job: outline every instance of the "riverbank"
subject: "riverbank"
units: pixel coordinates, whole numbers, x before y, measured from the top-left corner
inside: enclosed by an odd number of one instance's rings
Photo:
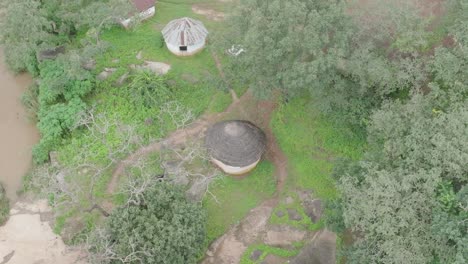
[[[21,96],[33,82],[32,77],[26,74],[15,75],[8,70],[4,62],[3,50],[0,49],[0,113],[0,181],[4,186],[6,193],[12,204],[18,199],[17,191],[21,189],[23,177],[31,167],[31,152],[32,146],[39,140],[39,135],[34,123],[29,120],[25,109],[21,102]]]
[[[4,226],[0,227],[0,263],[16,264],[31,263],[42,263],[85,264],[86,257],[79,249],[66,246],[61,237],[53,233],[50,222],[53,218],[53,214],[46,200],[24,200],[22,197],[21,201],[17,201],[11,210],[9,219]]]

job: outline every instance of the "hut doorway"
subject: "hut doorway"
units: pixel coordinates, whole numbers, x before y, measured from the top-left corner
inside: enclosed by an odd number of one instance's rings
[[[179,47],[180,51],[187,51],[187,49],[188,51],[187,46],[181,46]]]

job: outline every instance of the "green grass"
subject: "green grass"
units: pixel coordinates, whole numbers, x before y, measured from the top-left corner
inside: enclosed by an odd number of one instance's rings
[[[210,190],[219,202],[219,204],[209,195],[204,199],[203,204],[207,211],[208,216],[207,229],[207,239],[209,243],[226,232],[230,226],[239,222],[250,210],[258,205],[264,200],[272,196],[275,191],[276,182],[273,175],[273,166],[270,162],[263,161],[247,177],[240,179],[233,176],[226,176],[218,180],[210,185]]]
[[[170,20],[186,16],[202,20],[211,34],[222,29],[222,23],[210,21],[204,17],[192,13],[191,8],[192,3],[203,3],[211,8],[218,9],[229,4],[224,3],[220,4],[216,1],[198,1],[181,0],[166,2],[158,2],[155,16],[139,25],[133,30],[126,30],[120,27],[115,27],[102,33],[101,39],[110,44],[110,49],[97,59],[96,75],[106,67],[117,68],[116,72],[105,82],[112,83],[129,70],[129,64],[141,64],[145,60],[164,62],[170,64],[171,68],[168,78],[176,82],[178,97],[186,106],[197,109],[200,114],[208,108],[212,111],[222,111],[230,102],[228,94],[219,88],[219,74],[210,50],[209,38],[206,48],[198,54],[188,57],[179,57],[174,55],[165,47],[162,37],[161,30]],[[142,51],[142,60],[137,60],[136,55]],[[108,88],[101,92],[107,96]]]
[[[191,8],[192,4],[201,4],[206,7],[222,11],[232,4],[211,0],[206,1],[172,0],[158,2],[155,16],[148,20],[144,21],[133,30],[126,30],[118,26],[102,32],[101,39],[109,44],[109,49],[104,53],[96,58],[96,68],[93,73],[97,74],[107,67],[116,68],[116,72],[104,81],[97,81],[96,88],[86,99],[87,104],[95,109],[95,114],[102,114],[109,120],[135,127],[137,132],[143,139],[143,144],[162,138],[176,129],[175,124],[168,122],[169,114],[161,115],[159,106],[147,107],[141,104],[137,104],[132,101],[132,90],[127,84],[117,88],[114,83],[123,73],[130,72],[130,64],[141,64],[146,60],[164,62],[171,65],[171,69],[166,77],[172,93],[172,100],[176,100],[184,107],[192,112],[195,118],[206,112],[214,113],[223,111],[232,101],[229,93],[221,89],[219,73],[211,53],[209,40],[206,48],[198,54],[188,57],[178,57],[169,52],[163,43],[161,30],[170,20],[186,16],[192,17],[203,21],[211,34],[223,29],[222,23],[208,20],[204,17],[192,13]],[[113,127],[97,141],[86,128],[73,131],[63,142],[62,146],[58,150],[60,163],[64,166],[73,168],[84,162],[104,167],[108,162],[108,146],[118,147],[122,139]],[[95,184],[94,196],[99,199],[109,198],[106,192],[106,186],[111,177],[113,166],[102,173]],[[80,179],[73,179],[84,186],[90,186],[91,179],[85,174],[71,175]],[[72,209],[65,209],[63,219],[59,219],[58,232],[62,229],[60,225],[65,222],[67,217],[73,217]],[[132,148],[127,153],[123,153],[117,158],[123,158],[136,149]],[[85,207],[90,204],[84,196],[81,204]],[[117,195],[114,200],[121,204],[123,197]],[[135,55],[142,51],[142,59],[138,60]],[[79,36],[76,43],[81,40]]]
[[[288,158],[288,177],[284,191],[281,195],[283,198],[289,196],[293,198],[294,202],[288,205],[284,204],[284,200],[275,208],[270,220],[270,224],[286,224],[304,230],[318,230],[324,226],[323,220],[314,224],[305,213],[295,191],[299,189],[311,189],[315,197],[325,200],[336,198],[339,194],[335,187],[335,181],[331,176],[335,159],[340,158],[359,159],[363,154],[365,147],[365,140],[353,133],[345,127],[337,127],[334,122],[321,115],[311,102],[310,98],[302,97],[291,100],[286,104],[281,105],[274,114],[271,124],[279,145]],[[287,214],[286,208],[294,208],[304,218],[300,221],[290,221]],[[276,214],[277,210],[281,210],[286,214],[280,218]],[[252,263],[247,257],[246,263]]]
[[[303,243],[297,243],[294,245],[294,249],[289,249],[291,250],[280,248],[274,247],[262,244],[254,245],[250,245],[244,253],[241,258],[241,264],[249,264],[262,263],[266,256],[270,254],[286,258],[292,257],[297,255],[302,247],[303,247]],[[251,254],[256,250],[261,250],[262,254],[257,261],[252,261],[250,258]]]
[[[362,154],[364,147],[364,141],[354,136],[343,128],[339,129],[334,126],[313,107],[309,98],[301,97],[289,101],[289,103],[281,106],[275,113],[272,122],[272,127],[281,148],[288,158],[288,164],[289,174],[287,182],[287,190],[294,190],[298,188],[307,189],[312,189],[315,196],[324,199],[333,198],[337,196],[337,192],[334,185],[334,181],[330,176],[332,171],[334,158],[345,157],[353,159],[358,159]]]

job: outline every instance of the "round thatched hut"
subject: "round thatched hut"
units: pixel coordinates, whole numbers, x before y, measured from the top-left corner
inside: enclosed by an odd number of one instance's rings
[[[266,136],[260,129],[253,124],[247,121],[235,120],[225,121],[214,124],[206,133],[205,144],[213,162],[227,173],[237,175],[243,174],[251,170],[257,165],[266,149]]]
[[[188,17],[184,17],[179,19],[173,20],[166,25],[162,31],[163,37],[168,48],[173,54],[180,56],[187,56],[192,55],[196,53],[204,48],[206,39],[208,32],[202,22]]]

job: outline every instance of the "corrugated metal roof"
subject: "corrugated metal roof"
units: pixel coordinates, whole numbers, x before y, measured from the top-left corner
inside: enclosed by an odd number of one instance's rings
[[[189,46],[201,43],[207,38],[208,32],[202,22],[188,17],[182,18],[170,21],[164,28],[162,31],[163,36],[166,42],[177,46]]]
[[[154,6],[155,4],[155,0],[133,0],[133,2],[138,11],[141,12],[145,11],[150,8]]]

